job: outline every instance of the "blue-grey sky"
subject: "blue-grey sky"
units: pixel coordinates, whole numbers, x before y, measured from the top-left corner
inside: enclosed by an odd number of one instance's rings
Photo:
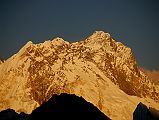
[[[85,38],[97,30],[102,30],[110,33],[115,40],[119,41],[132,48],[133,51],[139,65],[146,68],[153,69],[159,69],[159,4],[159,0],[0,0],[0,58],[6,59],[10,57],[18,51],[28,40],[32,40],[33,43],[37,43],[44,42],[44,40],[57,37],[57,36],[61,37],[70,42],[77,41]]]

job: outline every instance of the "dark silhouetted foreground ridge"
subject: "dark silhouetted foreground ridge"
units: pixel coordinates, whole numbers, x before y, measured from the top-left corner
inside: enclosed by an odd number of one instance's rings
[[[106,116],[97,108],[92,104],[88,102],[81,97],[79,97],[75,95],[67,94],[64,93],[60,95],[53,95],[51,99],[44,103],[39,107],[37,108],[29,115],[22,113],[19,114],[14,111],[15,110],[9,109],[5,110],[0,112],[0,120],[87,120],[111,120]]]
[[[28,120],[29,116],[28,114],[23,113],[23,112],[19,114],[17,113],[12,109],[6,109],[8,110],[4,110],[0,112],[0,120]]]
[[[88,102],[81,97],[79,97],[75,95],[65,94],[64,93],[60,95],[53,95],[53,97],[48,101],[44,103],[39,107],[33,111],[30,117],[31,120],[43,119],[48,120],[46,119],[60,120],[64,119],[69,120],[78,120],[76,119],[85,120],[85,119],[92,120],[108,120],[110,119],[106,116],[98,109],[92,104]]]
[[[159,115],[158,111],[157,111],[152,108],[149,108],[148,110],[147,106],[140,102],[137,106],[133,114],[133,119],[136,120],[159,120]]]

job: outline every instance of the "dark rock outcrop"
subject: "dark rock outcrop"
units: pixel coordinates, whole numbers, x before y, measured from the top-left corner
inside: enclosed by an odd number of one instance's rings
[[[140,102],[137,106],[133,114],[133,120],[159,120],[159,116],[158,115],[159,113],[156,112],[159,112],[154,109],[150,108],[148,110],[147,106]]]
[[[75,120],[79,119],[82,120],[86,119],[93,120],[108,120],[110,119],[106,116],[98,109],[92,104],[86,101],[81,97],[79,97],[75,95],[65,94],[64,93],[60,95],[53,95],[53,97],[46,102],[41,105],[41,106],[34,110],[30,116],[30,120],[41,119],[49,120],[47,119],[59,120],[66,119],[71,120]]]
[[[6,109],[8,110],[4,110],[0,112],[0,120],[27,120],[29,116],[28,115],[24,113],[19,113],[21,114],[16,113],[13,109]]]

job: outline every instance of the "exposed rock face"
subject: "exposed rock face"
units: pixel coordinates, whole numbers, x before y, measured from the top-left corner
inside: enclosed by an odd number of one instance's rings
[[[121,43],[116,41],[111,38],[110,34],[101,31],[97,31],[92,35],[86,39],[86,40],[74,43],[70,43],[65,41],[61,38],[56,38],[53,40],[38,44],[33,44],[32,42],[28,42],[19,52],[0,65],[0,96],[4,96],[0,100],[0,109],[13,108],[16,110],[21,112],[21,111],[29,113],[34,109],[50,98],[53,94],[68,93],[75,94],[82,97],[96,106],[108,116],[113,119],[132,119],[132,114],[138,102],[142,100],[147,101],[147,98],[150,99],[147,103],[147,105],[154,105],[159,108],[154,101],[159,101],[159,96],[158,92],[155,87],[151,82],[145,75],[144,73],[139,70],[132,52],[131,49],[125,46]],[[131,105],[131,108],[126,107]]]
[[[148,77],[154,84],[159,86],[159,71],[157,70],[150,70],[142,68],[140,68]]]

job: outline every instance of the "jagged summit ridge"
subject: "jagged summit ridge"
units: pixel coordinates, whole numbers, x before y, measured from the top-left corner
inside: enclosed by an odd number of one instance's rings
[[[105,33],[101,31],[97,31],[85,40],[74,43],[67,42],[60,38],[56,38],[52,40],[45,41],[44,43],[34,44],[30,42],[25,45],[18,53],[7,60],[2,64],[0,64],[0,96],[4,96],[0,100],[0,109],[10,108],[10,107],[16,110],[29,113],[38,106],[49,99],[54,94],[66,93],[75,94],[82,97],[96,106],[107,115],[113,118],[131,119],[131,115],[128,113],[133,113],[136,106],[140,100],[140,98],[145,100],[147,98],[157,101],[159,97],[158,93],[153,85],[145,75],[139,70],[134,56],[130,48],[126,47],[121,43],[116,41],[111,37],[109,33]],[[127,108],[127,106],[131,106],[131,109]],[[144,104],[152,104],[148,102]]]
[[[95,39],[93,38],[98,39],[102,39],[109,40],[111,37],[109,33],[106,33],[102,31],[96,31],[88,38]]]

